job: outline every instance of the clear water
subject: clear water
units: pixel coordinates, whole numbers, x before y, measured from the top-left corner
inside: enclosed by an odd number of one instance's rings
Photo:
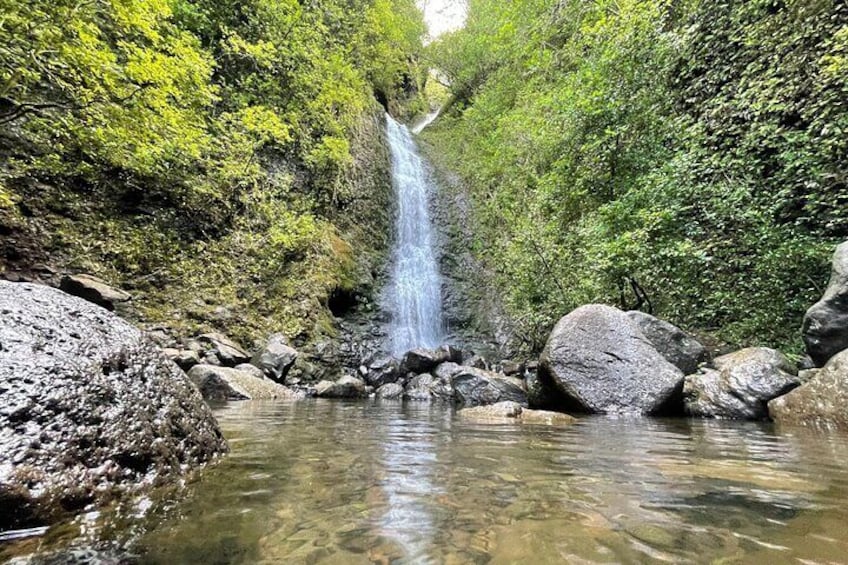
[[[392,178],[397,204],[397,216],[395,220],[395,238],[388,290],[388,309],[392,317],[390,332],[392,354],[399,355],[416,347],[438,347],[444,340],[442,314],[441,282],[429,209],[433,186],[424,164],[407,127],[399,123],[387,114],[387,130],[392,159]]]
[[[204,564],[231,563],[647,563],[848,563],[848,436],[800,429],[778,430],[767,424],[674,420],[586,418],[569,427],[521,427],[517,425],[474,424],[461,419],[449,406],[383,402],[351,403],[316,400],[293,403],[232,403],[216,411],[233,453],[190,485],[179,499],[144,501],[143,507],[153,505],[142,518],[130,511],[104,515],[74,531],[78,543],[87,536],[112,540],[113,546],[138,556],[131,562]],[[47,549],[72,535],[60,528],[15,550]]]

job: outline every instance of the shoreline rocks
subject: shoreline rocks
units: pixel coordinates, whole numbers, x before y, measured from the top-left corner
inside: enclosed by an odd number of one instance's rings
[[[248,371],[211,365],[200,364],[191,368],[188,373],[188,377],[196,386],[206,401],[247,400],[294,399],[303,397],[290,389],[273,381],[261,377]]]
[[[687,415],[700,417],[755,420],[768,418],[768,402],[800,385],[801,381],[797,374],[797,370],[784,355],[775,350],[767,348],[748,348],[714,359],[715,369],[704,369],[698,374],[687,376],[684,385],[684,402]]]
[[[43,525],[89,507],[174,480],[211,461],[228,449],[211,411],[182,371],[138,330],[100,306],[46,286],[0,281],[0,388],[4,397],[0,410],[0,529]]]
[[[787,423],[825,427],[836,427],[848,429],[848,348],[831,358],[823,368],[814,372],[809,381],[788,393],[769,402],[768,407],[769,415],[777,422],[782,424]]]

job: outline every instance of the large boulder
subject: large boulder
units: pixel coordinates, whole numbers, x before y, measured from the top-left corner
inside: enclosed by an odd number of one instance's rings
[[[271,335],[260,349],[256,353],[251,360],[251,363],[263,371],[266,376],[279,383],[283,383],[289,371],[299,356],[299,352],[290,346],[285,336],[279,332]]]
[[[670,362],[678,368],[686,375],[695,373],[698,369],[700,364],[709,360],[709,351],[693,337],[674,325],[641,311],[630,311],[626,314],[637,324],[644,335],[654,347],[658,351]]]
[[[224,335],[219,333],[209,333],[198,336],[197,340],[211,348],[211,350],[222,364],[229,367],[233,367],[239,364],[249,362],[250,357],[242,347],[231,339]]]
[[[848,240],[837,247],[832,262],[832,271],[828,285],[821,300],[811,307],[804,316],[802,327],[803,338],[809,355],[818,367],[823,367],[831,357],[848,348]]]
[[[787,394],[773,400],[767,405],[771,418],[780,423],[789,423],[811,425],[822,427],[839,427],[848,430],[848,350],[844,350],[831,358],[825,366],[814,374],[810,380]]]
[[[414,373],[418,374],[430,372],[440,364],[446,362],[461,362],[462,352],[450,346],[442,346],[436,349],[426,349],[420,348],[411,350],[405,353],[400,364],[400,374]]]
[[[682,372],[660,354],[642,332],[638,325],[625,312],[605,305],[587,305],[576,309],[558,322],[551,334],[540,358],[539,374],[541,381],[553,383],[563,394],[565,405],[557,407],[563,410],[596,413],[611,413],[634,412],[646,414],[662,413],[678,400],[684,376]]]
[[[135,328],[99,306],[49,287],[0,281],[0,492],[0,529],[41,526],[72,512],[105,502],[116,496],[135,495],[149,487],[170,482],[226,451],[226,444],[209,409],[183,372]]]
[[[106,281],[90,275],[82,274],[78,275],[68,275],[63,277],[60,282],[60,289],[69,294],[79,297],[103,307],[109,310],[114,310],[117,303],[125,302],[131,300],[131,295],[124,291],[110,286]]]
[[[376,391],[376,397],[383,399],[399,399],[404,395],[404,387],[398,383],[388,383],[379,387]]]
[[[526,392],[520,379],[510,377],[471,367],[464,367],[451,377],[451,384],[456,401],[467,406],[472,406],[493,404],[503,401],[511,401],[527,406]]]
[[[242,400],[295,399],[300,397],[297,393],[286,387],[267,379],[262,378],[243,370],[210,365],[201,364],[193,367],[188,371],[188,376],[200,391],[204,399],[211,401]]]
[[[686,412],[692,416],[752,420],[764,419],[768,417],[767,405],[769,401],[788,392],[800,384],[796,369],[786,357],[776,350],[758,347],[745,349],[716,358],[713,363],[718,370],[704,369],[698,374],[686,377],[684,387],[684,404]]]

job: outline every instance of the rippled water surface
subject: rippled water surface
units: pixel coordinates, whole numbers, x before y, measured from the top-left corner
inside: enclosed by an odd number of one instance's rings
[[[231,403],[216,412],[233,449],[229,457],[189,486],[186,497],[165,511],[155,509],[137,523],[108,534],[149,563],[595,563],[634,562],[848,563],[848,436],[760,424],[675,420],[586,418],[567,428],[479,424],[462,421],[452,409],[437,405],[309,401],[297,403]]]

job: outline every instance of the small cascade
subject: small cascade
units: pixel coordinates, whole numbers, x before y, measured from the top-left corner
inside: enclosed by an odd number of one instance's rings
[[[397,216],[395,220],[395,236],[388,290],[388,308],[392,318],[390,330],[392,354],[398,355],[417,347],[433,348],[439,346],[444,338],[442,314],[441,283],[429,210],[430,198],[433,188],[409,130],[386,114],[387,130],[392,160],[392,181],[397,203]]]

